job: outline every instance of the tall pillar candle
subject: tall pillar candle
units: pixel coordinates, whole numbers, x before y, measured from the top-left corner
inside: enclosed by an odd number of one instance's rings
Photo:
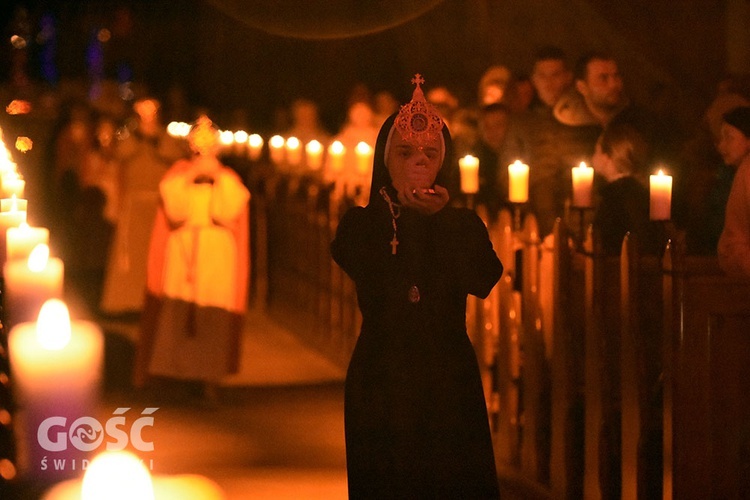
[[[581,162],[578,167],[572,168],[573,206],[581,208],[588,208],[593,206],[593,186],[594,172],[593,168],[588,167],[585,162]]]
[[[466,194],[474,194],[478,192],[479,188],[479,159],[476,157],[471,155],[467,155],[459,159],[460,181],[461,191]]]
[[[672,183],[672,177],[659,170],[657,174],[650,176],[650,220],[667,220],[671,219],[671,205]]]
[[[251,160],[256,161],[261,157],[264,142],[263,138],[258,134],[251,134],[248,138],[248,142],[249,156]]]
[[[509,201],[513,203],[526,203],[528,200],[529,165],[523,163],[519,160],[517,160],[508,166],[509,176]]]
[[[6,236],[6,253],[8,261],[21,259],[22,260],[27,260],[33,249],[39,244],[49,244],[49,229],[41,227],[31,227],[25,221],[17,227],[11,227],[7,229]]]
[[[71,321],[66,305],[61,300],[52,300],[44,304],[36,321],[19,324],[11,329],[8,340],[11,373],[14,381],[17,406],[16,423],[19,473],[38,481],[58,480],[78,475],[81,467],[92,451],[102,444],[101,435],[97,436],[95,422],[103,363],[104,342],[102,332],[95,323],[83,321]]]
[[[367,175],[371,171],[373,158],[373,151],[371,146],[363,140],[356,145],[355,149],[357,172],[360,177],[366,177]]]
[[[328,150],[329,168],[331,174],[336,175],[343,170],[344,162],[345,149],[346,149],[340,141],[335,141],[329,146]]]
[[[33,321],[37,316],[42,305],[47,300],[53,298],[63,298],[63,282],[64,266],[61,258],[49,258],[49,247],[41,243],[33,250],[28,259],[8,261],[3,265],[3,271],[5,282],[5,304],[6,318],[11,326],[23,322]]]
[[[290,137],[285,141],[286,155],[287,163],[292,167],[298,167],[302,160],[302,154],[301,143],[298,138],[294,137]]]
[[[313,171],[317,171],[322,167],[323,149],[322,144],[316,140],[312,140],[305,145],[306,161],[308,169]]]
[[[18,198],[14,196],[10,198],[0,200],[0,266],[6,261],[6,234],[8,229],[12,227],[17,227],[27,220],[27,200]]]
[[[275,135],[269,139],[269,153],[271,161],[276,165],[282,164],[285,160],[285,150],[284,152],[285,141],[283,137],[279,135]]]

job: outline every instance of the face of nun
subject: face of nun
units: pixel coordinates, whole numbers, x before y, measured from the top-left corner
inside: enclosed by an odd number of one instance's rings
[[[393,131],[390,141],[389,149],[386,154],[386,164],[394,187],[398,192],[409,191],[419,188],[429,188],[433,186],[442,162],[442,143],[439,136],[418,147],[404,140],[398,131]]]

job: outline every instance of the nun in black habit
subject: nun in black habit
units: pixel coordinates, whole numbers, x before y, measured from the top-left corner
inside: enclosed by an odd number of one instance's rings
[[[449,195],[445,188],[451,157],[451,136],[435,109],[425,101],[417,74],[414,98],[383,123],[376,143],[369,205],[350,209],[341,220],[331,248],[333,258],[355,282],[363,320],[361,332],[349,364],[345,393],[345,429],[349,495],[351,499],[498,498],[499,492],[491,436],[476,356],[466,332],[465,318],[467,293],[486,298],[503,271],[481,219],[471,210],[448,206]]]

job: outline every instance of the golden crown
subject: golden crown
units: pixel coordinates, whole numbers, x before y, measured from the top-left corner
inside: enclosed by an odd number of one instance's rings
[[[203,155],[210,154],[218,143],[219,139],[219,132],[210,119],[205,115],[201,115],[191,128],[188,136],[188,140],[191,148],[197,153]]]
[[[396,118],[395,125],[401,136],[405,141],[419,145],[429,142],[440,136],[444,123],[435,106],[426,101],[424,94],[421,88],[424,80],[420,74],[416,74],[411,81],[416,87],[413,93],[412,99],[409,103],[402,105]]]

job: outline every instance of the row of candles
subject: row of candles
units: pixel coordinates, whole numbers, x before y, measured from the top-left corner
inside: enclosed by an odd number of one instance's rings
[[[18,471],[9,461],[4,465],[3,478],[10,481],[18,474],[34,483],[52,483],[79,475],[85,466],[84,481],[76,479],[60,482],[44,495],[44,500],[90,500],[102,498],[195,499],[216,499],[224,497],[215,483],[201,476],[151,476],[139,458],[127,451],[105,451],[94,457],[86,468],[90,453],[73,446],[72,426],[76,420],[96,417],[99,413],[98,405],[104,362],[104,336],[99,326],[91,321],[73,320],[63,299],[64,265],[61,259],[50,256],[50,229],[27,224],[28,202],[24,197],[25,183],[0,139],[0,151],[5,150],[5,156],[0,155],[0,260],[4,284],[3,325],[10,325],[7,341],[15,410],[12,420],[18,452]],[[71,430],[66,446],[52,451],[48,443],[58,431],[48,430],[43,434],[43,422],[51,417],[64,420]],[[139,474],[147,479],[136,481]]]
[[[280,135],[275,135],[268,140],[269,155],[272,162],[277,165],[285,164],[295,168],[305,164],[310,171],[319,171],[324,164],[324,153],[327,154],[329,170],[335,175],[343,170],[346,147],[339,141],[334,141],[326,148],[318,140],[312,140],[305,144],[295,137],[284,138]],[[657,174],[650,176],[650,216],[652,220],[669,220],[671,216],[672,177],[659,170]],[[220,131],[220,140],[224,149],[239,155],[246,155],[252,160],[259,160],[265,141],[259,134],[250,134],[241,130],[236,132],[228,131]],[[594,170],[582,161],[579,166],[572,168],[573,197],[572,202],[573,207],[585,209],[593,207],[593,188]],[[508,200],[512,203],[524,204],[528,201],[529,166],[518,160],[508,166],[509,178],[509,187]],[[466,194],[476,194],[479,188],[479,158],[467,154],[459,160],[461,183],[461,191]],[[365,176],[371,170],[373,150],[371,146],[365,142],[361,142],[355,147],[356,171]],[[174,122],[168,126],[169,133],[175,136],[186,136],[189,130],[190,124]]]
[[[286,138],[280,135],[275,135],[269,138],[267,146],[271,162],[277,165],[286,165],[292,167],[306,166],[308,170],[315,172],[320,170],[325,165],[334,174],[344,170],[347,148],[341,141],[335,140],[327,146],[315,139],[305,143],[296,137],[292,136]],[[250,134],[242,130],[237,131],[223,130],[219,132],[219,140],[224,152],[247,158],[253,161],[260,160],[266,142],[260,134]],[[361,141],[356,144],[353,151],[356,159],[356,171],[362,174],[366,174],[370,171],[372,164],[373,147],[365,141]],[[167,127],[168,133],[176,137],[185,137],[189,131],[190,125],[183,122],[172,122]]]
[[[666,174],[661,169],[655,174],[649,176],[650,211],[650,220],[667,220],[671,218],[672,177]],[[594,176],[594,169],[588,166],[584,161],[577,166],[572,168],[572,206],[581,209],[593,208],[594,204],[593,188]],[[520,204],[528,202],[529,192],[529,166],[518,160],[508,166],[509,182],[508,202]],[[479,189],[479,159],[469,154],[459,159],[461,191],[466,194],[476,194]]]

